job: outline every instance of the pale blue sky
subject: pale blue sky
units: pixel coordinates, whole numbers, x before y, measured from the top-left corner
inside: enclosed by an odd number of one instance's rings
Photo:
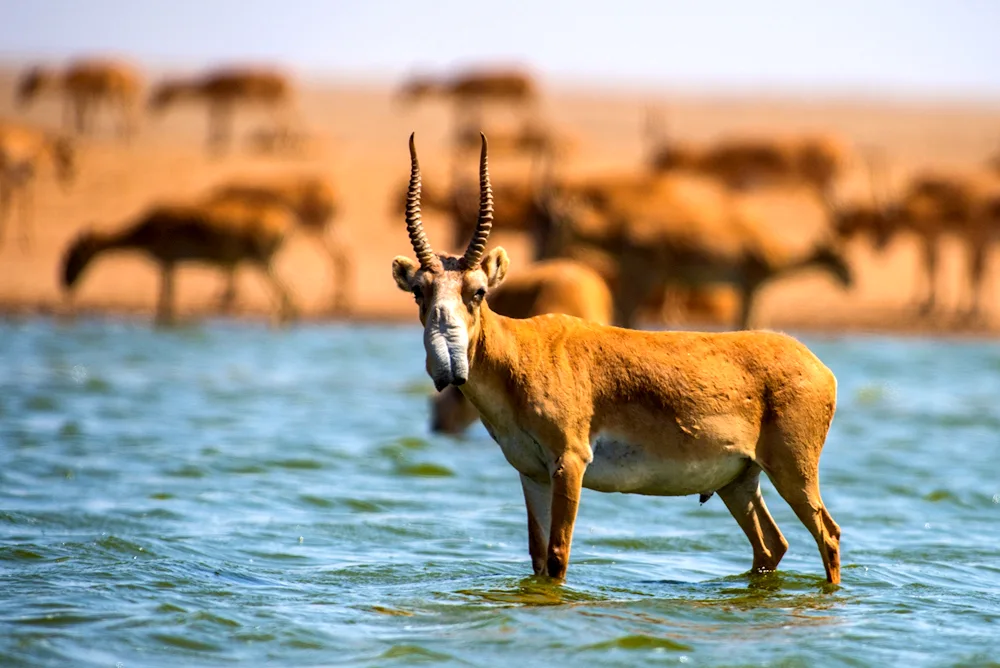
[[[871,94],[951,95],[1000,98],[1000,1],[988,0],[499,0],[489,3],[453,0],[0,0],[0,57],[58,57],[85,52],[120,52],[154,65],[274,59],[314,73],[393,78],[417,68],[445,67],[459,62],[500,60],[530,63],[549,79],[631,85],[664,85],[710,89],[766,89],[782,92],[811,90]]]

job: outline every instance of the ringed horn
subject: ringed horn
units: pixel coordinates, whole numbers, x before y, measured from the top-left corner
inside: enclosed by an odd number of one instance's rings
[[[488,144],[484,133],[480,132],[482,144],[480,163],[480,207],[475,231],[462,259],[462,263],[466,268],[478,266],[484,253],[493,222],[493,198],[488,169]]]
[[[433,250],[424,231],[421,218],[420,203],[422,185],[418,158],[416,153],[414,137],[415,133],[410,133],[409,146],[411,161],[411,171],[406,204],[406,224],[410,240],[421,266],[427,269],[433,270],[442,268],[440,260]],[[480,164],[480,205],[476,227],[472,238],[460,262],[463,268],[474,267],[481,261],[493,223],[493,198],[488,169],[488,144],[485,134],[481,133],[482,146]]]
[[[412,132],[409,139],[409,148],[411,160],[411,174],[408,189],[406,204],[406,225],[409,237],[417,258],[423,268],[432,270],[441,268],[441,261],[434,252],[423,229],[420,206],[421,192],[421,178],[420,169],[415,147],[414,136]]]

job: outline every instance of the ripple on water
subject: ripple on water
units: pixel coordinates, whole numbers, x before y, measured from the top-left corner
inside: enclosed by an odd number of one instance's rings
[[[185,464],[185,465],[175,468],[167,472],[167,475],[174,477],[181,478],[198,479],[205,478],[209,473],[205,468],[192,464]]]
[[[186,634],[152,633],[151,638],[166,646],[197,653],[216,653],[221,651],[222,647],[221,645],[204,640],[200,640],[193,638]]]
[[[579,648],[579,652],[614,650],[641,650],[646,651],[650,650],[671,651],[691,651],[692,647],[681,642],[669,638],[644,635],[625,635],[611,640],[585,645]]]
[[[436,663],[450,661],[454,659],[451,655],[427,649],[418,645],[400,644],[389,649],[379,655],[378,659],[391,662],[399,662],[403,664],[418,663]]]
[[[93,615],[79,614],[71,612],[53,612],[38,616],[30,616],[17,618],[13,620],[15,624],[26,626],[66,627],[92,624],[106,619],[106,615]]]
[[[268,462],[268,466],[271,466],[284,469],[297,470],[319,470],[324,468],[324,464],[318,460],[303,458],[294,458],[290,459],[281,459]]]
[[[148,550],[143,546],[137,543],[112,535],[99,538],[94,544],[101,549],[111,553],[129,556],[155,557],[156,555]]]
[[[499,449],[476,427],[461,441],[429,435],[426,416],[428,394],[419,328],[304,325],[284,331],[215,321],[176,333],[99,320],[59,329],[44,321],[0,325],[0,620],[0,663],[14,665],[122,665],[557,664],[574,657],[588,664],[627,666],[687,661],[692,665],[987,665],[1000,655],[996,522],[1000,512],[996,442],[1000,441],[1000,345],[861,337],[813,341],[813,347],[837,375],[841,401],[821,465],[824,499],[843,530],[843,587],[827,586],[812,537],[766,483],[764,494],[791,547],[778,573],[749,576],[750,546],[721,503],[583,494],[568,580],[562,584],[531,577],[521,487]]]
[[[443,465],[429,462],[421,462],[423,463],[401,464],[396,467],[396,473],[401,476],[418,477],[429,477],[433,478],[452,477],[456,474],[451,469]]]
[[[43,550],[38,550],[36,545],[24,545],[22,546],[0,546],[0,561],[12,561],[10,562],[45,560],[47,558]]]
[[[60,404],[56,398],[48,395],[36,395],[28,398],[23,405],[24,410],[34,412],[55,412],[60,408]]]

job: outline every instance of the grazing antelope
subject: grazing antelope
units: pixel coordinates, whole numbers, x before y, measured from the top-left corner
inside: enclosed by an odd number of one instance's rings
[[[520,69],[472,69],[456,74],[449,78],[442,78],[422,76],[415,77],[404,83],[399,92],[399,99],[405,103],[413,103],[433,97],[447,98],[461,105],[482,101],[504,102],[522,105],[534,102],[538,94],[538,86],[532,74]]]
[[[664,140],[661,132],[655,132],[660,136],[654,140],[649,163],[654,172],[689,171],[713,177],[732,189],[744,189],[762,185],[807,185],[822,197],[829,193],[834,181],[844,170],[848,161],[848,152],[842,141],[832,136],[822,135],[771,139],[760,137],[730,138],[703,149]]]
[[[148,106],[152,112],[161,113],[178,102],[185,100],[201,100],[208,106],[209,122],[207,145],[210,151],[219,151],[230,147],[232,139],[233,118],[236,107],[254,105],[264,108],[272,117],[275,136],[284,136],[289,133],[294,93],[290,80],[282,73],[266,69],[234,68],[213,71],[199,78],[171,80],[159,84],[152,93]]]
[[[76,167],[75,152],[69,140],[34,128],[15,123],[0,121],[0,246],[3,241],[5,228],[15,197],[19,199],[20,238],[22,247],[26,249],[30,246],[34,196],[34,182],[43,163],[50,162],[58,180],[64,187],[69,187],[76,178]]]
[[[894,204],[878,196],[873,180],[872,199],[867,202],[856,201],[845,204],[830,196],[823,199],[822,204],[827,217],[828,227],[837,237],[846,242],[860,236],[868,236],[872,245],[878,247],[884,245],[886,232],[889,222],[888,217],[893,210]]]
[[[617,324],[633,327],[641,305],[653,298],[664,285],[697,287],[714,284],[731,284],[741,297],[736,327],[743,330],[750,327],[754,304],[762,286],[801,270],[816,268],[828,271],[844,288],[852,285],[852,276],[839,243],[832,235],[821,237],[806,254],[792,253],[781,240],[768,233],[754,214],[724,190],[704,179],[675,176],[663,179],[642,198],[609,197],[596,203],[581,200],[558,203],[558,213],[546,219],[550,224],[539,237],[539,253],[545,257],[569,255],[578,258],[578,248],[591,248],[616,262],[615,299]]]
[[[461,182],[449,190],[424,187],[423,200],[424,209],[436,212],[449,218],[452,228],[452,246],[460,249],[475,228],[478,214],[476,189],[469,182]],[[530,181],[509,180],[496,186],[496,192],[504,197],[498,201],[497,215],[507,223],[507,230],[535,234],[541,218],[547,214],[538,197],[538,188]],[[394,199],[393,213],[403,213],[407,204],[408,184],[404,183],[400,187],[398,197]]]
[[[33,67],[22,76],[17,86],[16,100],[19,106],[27,106],[41,93],[47,90],[59,91],[64,99],[64,123],[66,131],[82,135],[92,133],[94,125],[94,114],[103,103],[115,109],[118,116],[118,134],[128,140],[136,131],[142,86],[142,76],[133,65],[119,60],[97,59],[82,59],[71,63],[62,71],[41,67]]]
[[[295,213],[299,229],[307,233],[325,251],[335,275],[334,292],[331,301],[332,312],[345,312],[350,309],[353,287],[352,271],[350,254],[342,239],[331,228],[340,207],[340,201],[336,192],[326,180],[313,175],[294,175],[269,182],[257,182],[249,180],[237,180],[220,185],[208,194],[207,201],[218,202],[233,199],[251,204],[271,205],[276,204],[286,206]],[[236,299],[235,265],[227,276],[227,283],[220,304],[225,312],[231,309]]]
[[[410,135],[411,177],[406,226],[418,262],[401,255],[392,260],[392,274],[399,289],[414,294],[424,332],[427,371],[438,390],[457,385],[480,413],[483,424],[520,476],[528,514],[529,550],[535,574],[565,578],[581,488],[663,496],[718,493],[751,542],[756,572],[775,569],[788,546],[759,493],[759,474],[764,471],[816,540],[830,584],[840,582],[839,529],[820,497],[818,463],[836,404],[836,377],[803,345],[787,335],[769,332],[710,333],[633,331],[591,323],[566,315],[546,315],[518,321],[495,314],[484,298],[503,282],[510,262],[500,246],[485,253],[494,215],[485,141],[482,137],[480,216],[473,238],[462,256],[434,253],[421,224],[419,162]]]
[[[138,218],[111,232],[85,231],[69,245],[62,263],[61,284],[71,298],[84,271],[96,257],[110,251],[140,251],[159,264],[161,279],[155,323],[162,325],[173,324],[175,317],[175,275],[178,264],[193,262],[208,263],[231,273],[239,263],[248,262],[258,268],[268,280],[278,301],[278,319],[284,321],[294,316],[295,309],[287,289],[274,271],[272,260],[297,218],[286,206],[265,202],[250,203],[232,199],[213,203],[156,205],[143,212]]]
[[[487,300],[495,313],[508,317],[522,319],[549,313],[560,313],[602,324],[610,324],[613,314],[612,296],[608,286],[598,274],[585,265],[569,260],[556,259],[536,263],[509,277],[499,286],[488,293]],[[475,408],[454,385],[449,385],[431,399],[431,431],[455,434],[461,433],[479,417]]]
[[[828,272],[845,290],[853,284],[852,274],[840,245],[832,238],[820,238],[805,254],[791,254],[773,239],[752,233],[724,239],[676,228],[671,221],[658,221],[650,220],[658,229],[652,236],[638,241],[628,238],[621,256],[622,273],[616,298],[620,322],[633,325],[637,308],[656,288],[656,283],[699,287],[706,285],[731,285],[738,295],[739,306],[735,328],[750,329],[756,301],[761,289],[772,282],[809,269],[818,269]]]
[[[937,303],[937,276],[941,238],[950,233],[956,235],[965,246],[968,258],[968,304],[965,315],[977,318],[981,313],[982,291],[988,251],[1000,231],[997,219],[990,214],[992,204],[1000,192],[1000,181],[987,174],[962,174],[924,173],[913,178],[895,204],[889,207],[884,215],[872,221],[869,227],[874,236],[876,249],[883,250],[896,236],[908,231],[918,238],[922,253],[923,299],[919,300],[919,311],[925,314],[935,310]]]
[[[528,155],[539,163],[563,156],[573,148],[575,142],[571,138],[557,134],[553,129],[537,120],[529,120],[513,131],[497,128],[492,132],[491,149],[494,154],[507,155]],[[467,119],[458,125],[454,133],[453,142],[455,153],[459,154],[479,148],[479,119]]]

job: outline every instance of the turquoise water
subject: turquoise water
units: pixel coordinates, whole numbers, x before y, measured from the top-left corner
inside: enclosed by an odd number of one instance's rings
[[[584,492],[568,580],[563,586],[531,578],[519,480],[480,426],[461,441],[429,435],[420,331],[414,327],[305,326],[287,331],[213,322],[173,332],[152,331],[140,323],[85,321],[71,327],[37,320],[0,323],[0,665],[65,666],[508,664],[635,665],[1000,665],[1000,344],[850,337],[806,340],[839,378],[840,406],[821,464],[824,500],[843,529],[843,587],[828,589],[815,543],[768,483],[764,496],[791,545],[778,573],[750,577],[750,546],[717,497],[700,507],[695,497],[653,498]]]

